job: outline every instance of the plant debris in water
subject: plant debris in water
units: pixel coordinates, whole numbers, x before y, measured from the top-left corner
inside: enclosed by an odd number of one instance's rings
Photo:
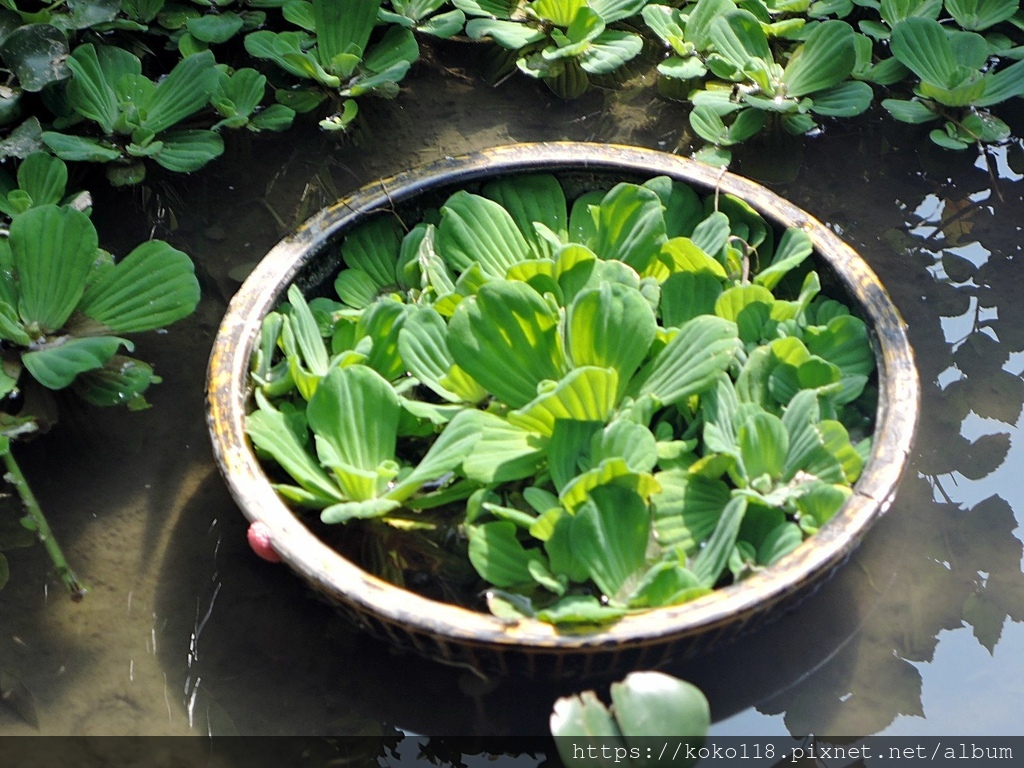
[[[842,304],[821,294],[819,275],[808,266],[813,244],[801,229],[778,233],[750,206],[726,194],[700,198],[690,187],[665,177],[588,192],[571,201],[551,174],[492,180],[476,193],[460,190],[406,231],[392,214],[377,216],[347,235],[340,248],[346,266],[333,284],[338,297],[307,300],[295,285],[280,310],[267,315],[252,366],[256,406],[245,427],[258,452],[284,470],[276,491],[294,506],[316,509],[325,524],[352,523],[386,532],[364,566],[401,584],[410,569],[447,579],[465,583],[466,558],[486,588],[488,608],[501,617],[531,616],[555,624],[601,624],[635,611],[682,603],[773,564],[829,520],[848,498],[870,450],[875,360],[866,325]]]

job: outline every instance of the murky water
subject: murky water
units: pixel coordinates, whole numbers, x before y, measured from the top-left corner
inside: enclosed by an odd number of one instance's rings
[[[107,193],[96,207],[104,243],[116,250],[157,231],[196,256],[206,297],[195,317],[138,345],[165,380],[152,394],[153,409],[136,414],[71,410],[58,430],[24,449],[22,463],[90,594],[80,605],[66,600],[38,548],[11,553],[12,581],[0,595],[0,667],[19,679],[38,719],[0,705],[0,734],[386,734],[393,728],[434,736],[544,733],[552,700],[560,691],[512,680],[488,687],[467,673],[400,655],[350,629],[283,570],[255,559],[244,542],[245,525],[214,470],[203,419],[203,375],[216,325],[240,277],[285,231],[328,201],[375,178],[448,155],[515,141],[578,139],[623,142],[670,150],[686,144],[680,109],[650,93],[592,94],[566,105],[527,82],[512,80],[496,90],[421,65],[400,100],[368,108],[360,143],[342,145],[310,128],[277,139],[236,142],[212,171],[159,188],[145,201],[137,192]],[[769,628],[706,658],[669,670],[701,684],[712,702],[718,734],[1020,734],[1024,668],[1024,582],[1020,525],[1024,510],[1017,473],[1024,471],[1024,446],[1017,439],[1024,397],[1023,152],[1019,144],[984,157],[934,152],[923,137],[867,123],[809,141],[798,174],[773,146],[748,151],[742,171],[781,178],[772,188],[833,226],[873,265],[906,318],[919,362],[925,397],[915,455],[895,505],[847,566],[810,600]]]

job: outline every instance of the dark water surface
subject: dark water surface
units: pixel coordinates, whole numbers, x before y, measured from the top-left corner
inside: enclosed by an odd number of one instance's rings
[[[484,147],[520,141],[587,139],[673,150],[686,144],[681,109],[647,91],[589,95],[566,105],[530,83],[514,79],[497,90],[421,65],[398,101],[368,107],[359,143],[340,144],[310,128],[279,138],[236,142],[210,171],[160,186],[146,199],[138,192],[103,193],[95,211],[104,244],[121,253],[154,230],[195,256],[205,298],[196,316],[138,345],[165,381],[152,392],[153,409],[136,414],[72,410],[57,431],[23,450],[23,464],[68,553],[91,592],[82,604],[66,600],[39,548],[12,552],[12,581],[0,594],[0,664],[36,712],[38,729],[26,719],[27,707],[0,706],[0,734],[382,734],[392,727],[427,735],[543,733],[557,689],[511,681],[486,686],[466,672],[399,655],[348,628],[283,569],[257,560],[245,545],[245,526],[214,468],[203,418],[203,376],[216,325],[241,277],[287,230],[339,194],[410,166]],[[734,646],[671,670],[703,686],[712,703],[719,735],[1014,734],[1024,733],[1024,582],[1020,523],[1024,514],[1024,447],[1017,439],[1024,394],[1023,153],[1019,144],[994,151],[988,159],[933,150],[925,138],[868,122],[808,141],[798,173],[779,147],[764,146],[747,151],[739,171],[779,179],[770,186],[837,230],[874,267],[907,320],[925,392],[914,458],[893,508],[838,575],[795,612]]]

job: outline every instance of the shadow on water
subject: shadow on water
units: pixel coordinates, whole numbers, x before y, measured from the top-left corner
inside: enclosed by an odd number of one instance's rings
[[[396,728],[432,736],[544,734],[552,701],[578,684],[539,685],[517,680],[484,683],[470,673],[401,655],[351,629],[280,567],[258,561],[245,546],[245,526],[214,469],[203,422],[202,379],[216,324],[240,278],[284,232],[326,203],[367,181],[443,156],[508,142],[567,138],[627,142],[671,150],[687,143],[678,106],[628,94],[592,94],[569,106],[519,80],[496,92],[421,68],[400,100],[369,108],[361,144],[340,145],[311,128],[269,141],[236,144],[215,170],[157,187],[148,199],[113,195],[96,208],[106,245],[140,240],[151,226],[196,257],[205,298],[198,314],[170,332],[139,344],[164,377],[149,411],[136,414],[80,413],[24,453],[32,481],[93,593],[78,607],[40,589],[48,576],[35,549],[11,557],[15,579],[0,595],[0,667],[13,672],[32,696],[42,733],[362,735],[393,741]],[[842,570],[799,608],[753,636],[668,670],[697,682],[709,695],[720,734],[862,734],[950,728],[963,733],[1012,732],[1003,703],[1012,680],[1024,678],[1024,595],[1015,476],[1024,466],[1024,449],[1014,444],[1024,399],[1024,303],[1019,302],[1023,190],[1020,145],[995,151],[990,160],[917,152],[914,138],[864,124],[809,142],[799,171],[787,171],[773,188],[830,225],[860,251],[879,274],[908,322],[925,392],[915,457],[890,513]],[[929,690],[973,687],[978,706],[962,721],[931,707]],[[987,649],[968,681],[958,663],[940,658],[943,645],[971,634],[973,647]],[[37,732],[14,711],[0,707],[0,734]],[[759,167],[749,156],[741,169],[753,174]]]

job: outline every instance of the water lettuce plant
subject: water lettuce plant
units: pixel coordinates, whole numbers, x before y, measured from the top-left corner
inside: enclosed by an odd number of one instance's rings
[[[343,3],[330,0],[291,0],[283,5],[284,18],[301,30],[276,32],[261,29],[246,36],[245,48],[254,58],[270,60],[282,70],[300,79],[305,84],[295,89],[279,89],[276,96],[280,102],[300,112],[311,111],[330,98],[334,110],[319,123],[326,130],[345,130],[358,114],[358,97],[369,94],[393,98],[398,93],[398,84],[419,56],[419,47],[412,29],[429,11],[429,4],[400,4],[396,14],[403,17],[402,23],[389,24],[385,33],[378,40],[373,34],[382,7],[382,0],[347,0]],[[437,31],[444,32],[446,22],[442,21]]]
[[[490,39],[510,54],[491,76],[497,79],[516,68],[529,76],[543,80],[556,94],[565,98],[577,98],[590,87],[590,76],[610,74],[638,55],[644,46],[641,36],[627,29],[614,29],[607,26],[638,14],[646,0],[536,0],[532,2],[481,0],[453,0],[453,4],[471,18],[466,25],[466,34],[472,39]]]
[[[550,719],[550,732],[555,738],[560,758],[565,766],[586,766],[598,755],[609,755],[626,765],[660,766],[669,765],[689,767],[697,760],[686,756],[703,745],[710,726],[710,706],[702,691],[692,684],[661,672],[642,671],[631,673],[610,686],[611,707],[606,707],[595,692],[590,690],[556,700]],[[676,737],[671,753],[654,756],[650,749],[651,739]]]
[[[340,248],[345,267],[334,281],[335,296],[308,299],[293,285],[284,306],[267,316],[252,367],[256,409],[247,418],[246,430],[257,452],[278,464],[275,487],[290,503],[319,510],[320,521],[401,531],[462,552],[485,585],[488,608],[501,617],[533,617],[556,624],[601,624],[635,611],[684,602],[778,561],[829,520],[849,496],[869,450],[873,412],[869,382],[875,363],[866,325],[842,304],[820,295],[820,279],[807,263],[813,246],[798,228],[778,233],[749,205],[723,194],[702,199],[690,187],[663,177],[594,190],[570,200],[554,175],[531,175],[490,181],[477,190],[459,190],[416,223],[379,215],[347,235]],[[389,574],[400,583],[410,563],[393,563]]]
[[[20,525],[43,542],[71,595],[80,597],[84,591],[67,563],[12,453],[12,441],[38,432],[44,424],[32,405],[40,391],[70,391],[92,404],[102,406],[124,405],[132,409],[146,407],[144,392],[159,380],[150,364],[130,356],[134,346],[124,335],[163,328],[192,313],[199,301],[199,288],[189,256],[159,240],[144,242],[119,261],[99,247],[97,232],[83,208],[88,196],[66,194],[67,169],[63,161],[43,153],[29,155],[19,166],[16,180],[0,175],[0,210],[11,220],[0,240],[0,342],[4,363],[0,376],[0,399],[6,407],[0,417],[0,456],[5,462],[7,482],[14,486],[26,511]],[[0,561],[0,577],[6,577],[6,563]]]

